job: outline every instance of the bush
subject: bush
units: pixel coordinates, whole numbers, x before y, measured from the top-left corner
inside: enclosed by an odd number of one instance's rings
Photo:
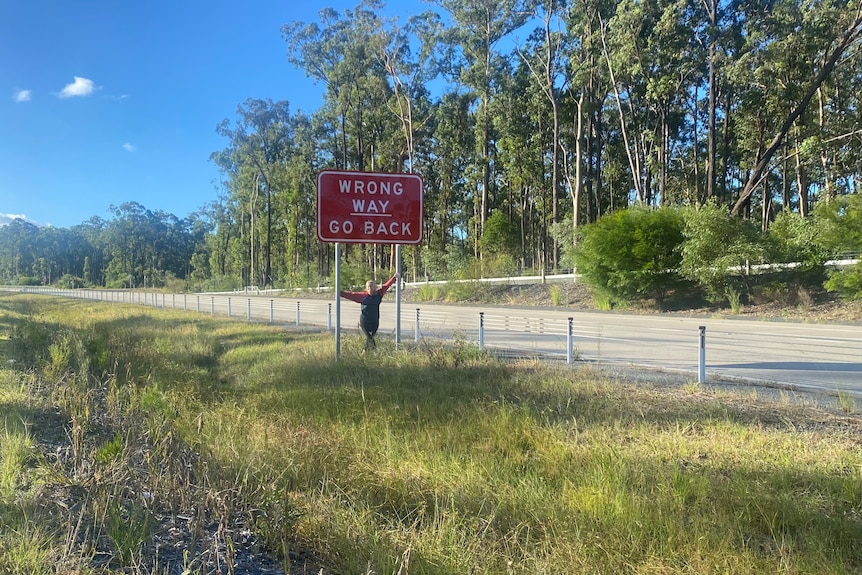
[[[680,249],[683,239],[683,218],[678,210],[668,208],[655,210],[642,207],[631,207],[606,216],[580,229],[580,239],[574,247],[574,261],[579,273],[593,292],[612,303],[619,303],[650,298],[661,300],[680,283],[676,269],[680,266]]]
[[[58,287],[66,289],[77,289],[85,287],[85,283],[83,279],[79,277],[74,276],[70,274],[64,274],[57,283]]]
[[[850,194],[818,205],[815,210],[815,218],[821,231],[821,241],[833,258],[845,255],[854,255],[858,257],[862,250],[862,194]],[[858,264],[839,270],[830,271],[824,286],[828,291],[835,292],[845,299],[862,299],[862,264]]]
[[[14,285],[29,286],[37,286],[42,285],[42,281],[39,277],[24,276],[20,275],[15,278]]]
[[[842,298],[848,300],[858,300],[862,299],[862,261],[850,267],[840,270],[829,271],[829,276],[823,286],[829,291],[837,293]]]
[[[798,262],[807,270],[821,268],[831,257],[829,250],[824,246],[822,228],[814,218],[809,218],[793,212],[781,212],[770,226],[767,238],[771,261],[783,263]]]
[[[743,292],[747,294],[751,291],[745,279],[749,265],[763,263],[766,259],[766,243],[758,227],[753,222],[733,216],[723,207],[713,204],[685,210],[684,242],[680,269],[682,276],[696,282],[706,290],[707,298],[716,302],[731,296],[736,297]]]

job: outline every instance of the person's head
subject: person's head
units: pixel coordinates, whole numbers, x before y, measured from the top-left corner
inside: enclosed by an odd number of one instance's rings
[[[377,289],[375,282],[372,280],[370,280],[366,282],[366,290],[368,294],[372,294],[376,293]]]

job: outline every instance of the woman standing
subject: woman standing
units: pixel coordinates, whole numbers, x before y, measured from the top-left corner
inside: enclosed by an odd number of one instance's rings
[[[374,338],[379,326],[379,308],[383,297],[388,290],[398,278],[398,274],[394,274],[388,281],[378,288],[373,280],[369,280],[366,284],[366,291],[360,292],[341,291],[340,296],[360,304],[361,305],[360,318],[360,326],[366,337],[365,351],[377,347]]]

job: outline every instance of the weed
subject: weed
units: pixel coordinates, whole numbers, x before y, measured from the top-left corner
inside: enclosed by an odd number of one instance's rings
[[[733,314],[739,314],[742,308],[741,299],[741,293],[739,290],[732,288],[726,288],[725,294],[728,300],[729,305]]]
[[[613,306],[613,303],[610,297],[605,294],[599,293],[595,293],[593,296],[595,305],[598,310],[607,311],[611,310]]]
[[[112,439],[104,444],[95,451],[95,458],[97,462],[103,465],[108,465],[120,459],[123,453],[124,448],[124,444],[122,436],[118,430]]]
[[[122,567],[132,567],[141,563],[142,546],[149,537],[151,532],[149,512],[138,504],[131,504],[127,507],[113,497],[108,504],[106,518],[106,533],[113,545],[117,559]]]
[[[694,382],[688,382],[683,385],[681,389],[685,392],[689,394],[694,394],[701,391],[702,387],[700,383],[692,381]]]
[[[5,425],[0,435],[0,501],[12,499],[16,488],[21,480],[28,462],[33,455],[33,441],[28,431],[14,431],[9,429],[8,422],[4,420]]]
[[[561,306],[562,296],[562,290],[560,286],[556,285],[551,285],[549,288],[549,294],[551,299],[552,305],[557,306]]]
[[[428,302],[435,301],[440,298],[440,291],[438,287],[434,285],[429,284],[425,284],[420,287],[417,293],[417,297],[418,301],[424,302]]]
[[[840,409],[845,413],[852,414],[856,412],[856,403],[855,399],[853,395],[843,390],[838,390],[838,401]]]

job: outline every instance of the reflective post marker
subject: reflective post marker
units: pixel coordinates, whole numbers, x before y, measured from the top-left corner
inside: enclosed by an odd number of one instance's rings
[[[705,338],[706,326],[699,326],[699,360],[698,379],[698,383],[704,383],[706,380],[705,355]]]
[[[574,359],[573,348],[573,318],[569,316],[568,320],[567,333],[567,364],[572,364]]]
[[[416,315],[414,335],[414,339],[417,344],[420,340],[420,324],[419,326],[420,318],[420,308],[416,308]]]
[[[484,312],[480,312],[479,337],[479,347],[480,351],[484,349]]]

